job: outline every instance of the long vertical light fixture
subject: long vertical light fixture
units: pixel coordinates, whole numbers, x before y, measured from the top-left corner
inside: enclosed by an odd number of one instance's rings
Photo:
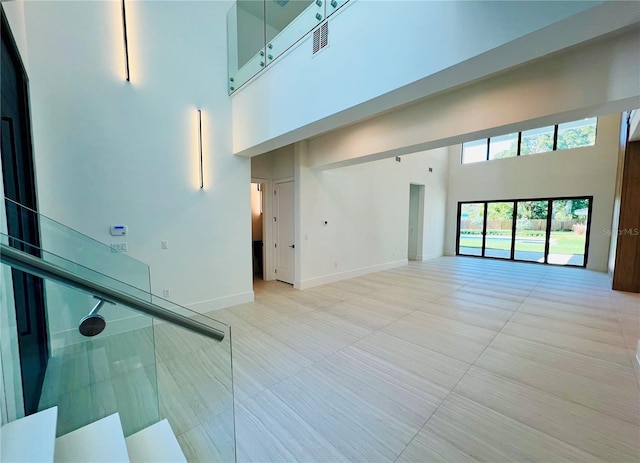
[[[130,77],[129,56],[128,45],[127,28],[126,13],[125,0],[122,0],[122,13],[123,29],[124,47],[125,57],[126,79],[130,83]]]
[[[203,162],[203,154],[202,131],[202,114],[200,109],[198,109],[198,136],[199,156],[200,178],[200,188],[203,189],[204,185]]]

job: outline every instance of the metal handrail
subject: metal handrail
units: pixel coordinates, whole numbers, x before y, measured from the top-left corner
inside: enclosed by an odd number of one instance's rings
[[[127,294],[112,288],[106,287],[80,276],[61,267],[0,242],[0,258],[1,262],[20,270],[76,288],[103,299],[127,306],[134,310],[171,323],[221,342],[225,336],[224,332],[139,298]]]

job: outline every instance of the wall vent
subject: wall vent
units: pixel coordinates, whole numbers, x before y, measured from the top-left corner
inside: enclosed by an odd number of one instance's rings
[[[313,54],[317,53],[324,48],[328,46],[328,22],[325,22],[313,32]]]

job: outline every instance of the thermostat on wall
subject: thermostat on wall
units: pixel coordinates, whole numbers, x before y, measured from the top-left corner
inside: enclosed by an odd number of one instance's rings
[[[127,234],[127,226],[125,225],[114,225],[110,227],[110,234],[113,236],[123,236]]]

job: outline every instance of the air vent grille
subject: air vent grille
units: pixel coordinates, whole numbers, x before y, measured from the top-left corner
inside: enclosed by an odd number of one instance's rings
[[[321,28],[319,28],[313,31],[313,54],[317,53],[320,49],[320,38]]]
[[[321,32],[320,41],[320,49],[325,48],[328,44],[328,22],[326,22],[320,27]]]
[[[328,22],[324,22],[321,26],[314,30],[313,35],[313,54],[315,54],[328,45]]]

